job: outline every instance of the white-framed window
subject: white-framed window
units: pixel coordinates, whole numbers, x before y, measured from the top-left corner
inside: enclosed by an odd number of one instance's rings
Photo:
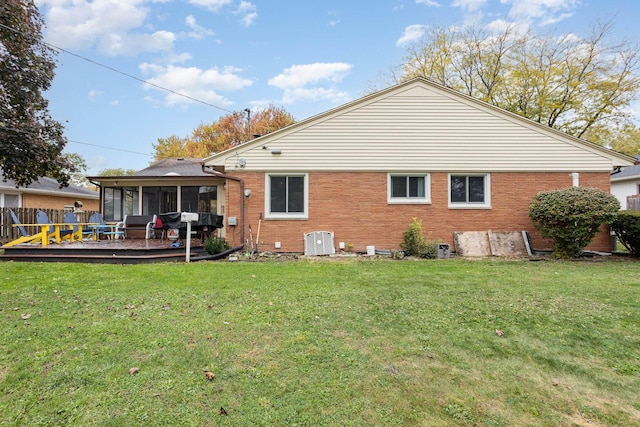
[[[0,207],[7,208],[17,208],[21,207],[21,194],[17,193],[0,193]]]
[[[388,204],[413,204],[430,203],[430,174],[396,173],[388,173]]]
[[[455,173],[450,173],[448,178],[449,208],[453,208],[474,209],[479,208],[486,209],[491,208],[490,181],[490,174],[477,174]]]
[[[303,173],[265,173],[265,218],[270,219],[308,219],[308,175]]]

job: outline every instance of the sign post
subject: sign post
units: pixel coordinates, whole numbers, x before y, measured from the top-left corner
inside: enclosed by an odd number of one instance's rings
[[[181,222],[186,222],[187,226],[186,233],[186,262],[189,263],[190,261],[191,237],[191,223],[198,220],[199,217],[197,213],[183,212],[181,214]]]

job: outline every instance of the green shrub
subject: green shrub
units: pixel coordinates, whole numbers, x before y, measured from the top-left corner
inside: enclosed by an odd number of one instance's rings
[[[640,256],[640,211],[622,211],[618,213],[617,218],[611,223],[611,228],[615,233],[618,239],[630,252],[636,256]]]
[[[438,242],[430,241],[424,238],[421,221],[414,217],[409,227],[404,233],[404,239],[400,246],[404,250],[407,255],[430,259],[437,258]]]
[[[583,187],[573,187],[564,189],[538,193],[533,199],[529,207],[529,216],[542,236],[553,240],[554,246],[553,256],[559,258],[574,258],[579,256],[582,251],[594,238],[602,224],[609,224],[615,219],[620,207],[618,200],[610,194],[599,189]]]
[[[217,238],[208,238],[204,245],[205,252],[211,255],[220,253],[228,249],[229,249],[229,245],[224,238],[215,237]]]

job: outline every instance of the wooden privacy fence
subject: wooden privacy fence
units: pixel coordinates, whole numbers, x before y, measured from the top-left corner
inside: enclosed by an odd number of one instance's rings
[[[636,194],[638,195],[627,196],[627,210],[640,210],[640,194]]]
[[[4,244],[21,236],[18,227],[13,227],[13,221],[10,214],[10,210],[13,210],[21,224],[36,224],[36,215],[38,211],[44,211],[48,216],[50,221],[54,223],[63,223],[64,214],[69,211],[62,209],[50,209],[28,208],[0,208],[0,244]],[[90,216],[97,211],[84,211],[75,213],[80,222],[88,222]],[[27,233],[31,234],[39,232],[38,227],[32,226],[25,226]]]

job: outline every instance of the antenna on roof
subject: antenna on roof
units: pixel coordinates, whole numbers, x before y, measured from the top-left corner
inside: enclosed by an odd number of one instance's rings
[[[250,141],[251,139],[251,133],[250,120],[251,114],[250,109],[246,108],[244,110],[247,114],[247,141]]]

